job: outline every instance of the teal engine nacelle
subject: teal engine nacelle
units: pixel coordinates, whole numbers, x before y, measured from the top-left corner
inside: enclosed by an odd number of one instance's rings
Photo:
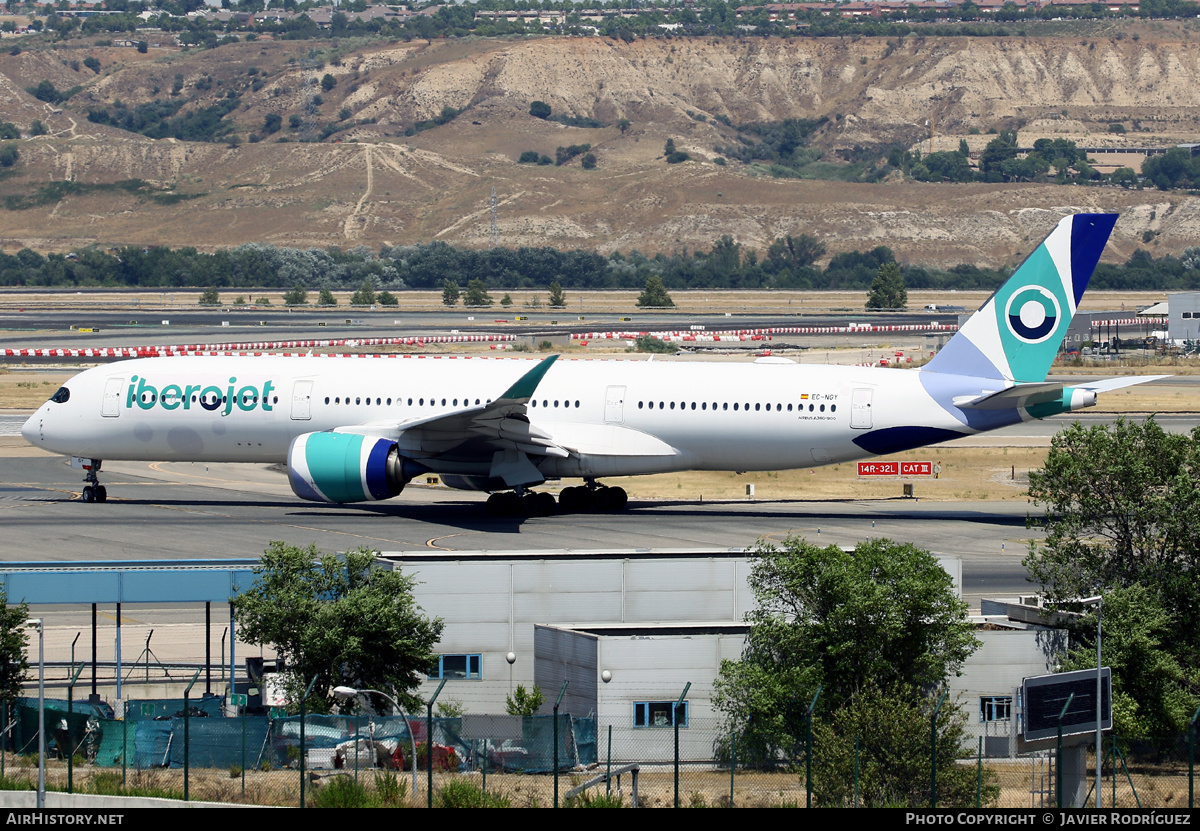
[[[320,432],[304,434],[294,439],[289,449],[287,462],[289,482],[294,493],[301,498],[317,502],[344,503],[387,499],[397,496],[412,478],[426,471],[425,467],[401,455],[395,442],[389,439],[348,433]]]

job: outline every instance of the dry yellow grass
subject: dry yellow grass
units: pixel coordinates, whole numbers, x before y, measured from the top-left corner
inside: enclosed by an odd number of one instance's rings
[[[883,460],[928,460],[940,465],[940,478],[883,477],[859,478],[855,462],[804,470],[745,473],[698,471],[604,480],[606,484],[623,486],[633,498],[699,501],[748,500],[745,487],[753,483],[756,501],[797,500],[811,501],[903,498],[903,483],[913,483],[915,498],[940,501],[967,500],[1024,501],[1029,471],[1042,467],[1047,447],[965,447],[943,446],[911,451],[879,458]]]
[[[192,768],[189,779],[190,800],[269,806],[297,806],[299,802],[299,772],[295,770],[247,771],[244,793],[240,775],[234,777],[228,769]],[[1053,801],[1052,778],[1030,758],[1011,761],[985,760],[985,776],[992,773],[1001,788],[996,808],[1048,807]],[[1125,780],[1119,783],[1116,808],[1144,808],[1169,808],[1187,805],[1187,768],[1181,764],[1174,767],[1138,767],[1131,772],[1136,798]],[[797,773],[738,771],[733,784],[734,807],[804,806],[806,795],[802,776]],[[552,807],[554,784],[552,775],[488,774],[487,792],[505,797],[512,807]],[[728,806],[730,791],[729,771],[685,766],[680,773],[680,803],[689,807]],[[671,769],[646,769],[639,775],[639,801],[643,807],[673,807],[674,779]],[[183,791],[182,769],[129,770],[125,782],[132,789]],[[88,792],[92,776],[101,775],[110,786],[120,781],[121,768],[95,769],[79,765],[74,772],[75,791]],[[10,779],[35,782],[37,772],[27,757],[8,756]],[[560,800],[568,790],[603,771],[603,765],[583,773],[562,774],[559,781]],[[467,781],[479,788],[482,780],[477,773],[455,774],[434,773],[434,791],[452,781]],[[67,779],[66,765],[56,761],[47,766],[47,786],[65,790]],[[407,807],[425,806],[425,773],[421,771],[417,797],[408,796]],[[632,797],[630,777],[626,774],[621,781],[621,798],[626,806]],[[358,778],[368,790],[374,789],[373,772],[361,771]],[[306,788],[309,800],[326,785],[319,779]],[[400,773],[398,779],[407,790],[410,774]],[[603,784],[592,788],[592,796],[604,794]],[[318,771],[319,776],[331,775],[331,771]],[[963,762],[974,769],[974,761]]]

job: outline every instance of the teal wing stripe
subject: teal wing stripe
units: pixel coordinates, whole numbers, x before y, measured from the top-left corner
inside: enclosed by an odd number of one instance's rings
[[[524,401],[530,398],[550,368],[559,356],[552,354],[520,378],[498,400]]]

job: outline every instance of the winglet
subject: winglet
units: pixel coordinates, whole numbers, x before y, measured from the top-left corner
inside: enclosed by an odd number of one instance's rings
[[[552,355],[541,361],[532,369],[519,379],[496,400],[502,401],[516,401],[523,402],[529,400],[547,372],[560,355]]]

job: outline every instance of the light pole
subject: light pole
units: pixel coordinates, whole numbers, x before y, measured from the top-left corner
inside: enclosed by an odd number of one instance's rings
[[[1097,606],[1097,648],[1096,671],[1096,729],[1095,746],[1096,768],[1095,809],[1101,809],[1102,801],[1102,693],[1102,596],[1098,595],[1079,600],[1083,606]]]
[[[417,789],[417,770],[415,737],[407,716],[397,701],[387,694],[377,690],[365,689],[357,689],[346,686],[339,686],[334,688],[333,693],[340,700],[347,700],[364,693],[379,695],[389,701],[405,720],[405,725],[410,737],[411,751],[412,785],[412,793],[415,800]],[[356,755],[357,753],[357,739],[356,741]]]
[[[43,810],[45,806],[45,738],[44,734],[45,724],[44,689],[45,672],[44,657],[44,621],[40,618],[26,621],[26,627],[36,627],[38,634],[39,692],[39,705],[38,709],[39,717],[38,737],[39,763],[38,787],[36,800],[38,810]]]

